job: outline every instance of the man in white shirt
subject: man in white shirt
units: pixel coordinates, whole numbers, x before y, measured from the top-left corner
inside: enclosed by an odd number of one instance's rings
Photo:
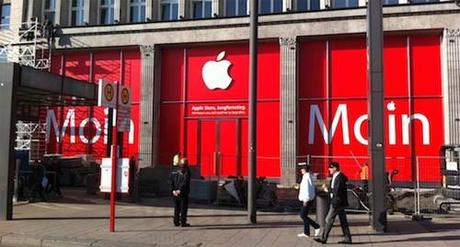
[[[315,185],[314,180],[309,171],[310,167],[305,164],[307,163],[302,163],[298,165],[300,165],[300,169],[302,176],[298,198],[302,203],[302,207],[300,212],[300,216],[303,221],[304,225],[304,232],[299,234],[298,233],[298,237],[309,237],[310,233],[309,225],[311,225],[315,230],[315,236],[319,236],[320,230],[320,226],[308,216],[309,210],[313,205],[316,194],[315,191]]]

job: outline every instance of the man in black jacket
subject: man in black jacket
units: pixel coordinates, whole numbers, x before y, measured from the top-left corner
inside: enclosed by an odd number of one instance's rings
[[[171,191],[173,195],[174,201],[174,225],[177,226],[188,227],[191,225],[187,223],[188,199],[190,191],[190,170],[188,166],[188,162],[187,158],[182,158],[179,163],[179,168],[171,173],[170,176]]]
[[[344,174],[340,172],[340,167],[337,162],[333,162],[329,164],[329,171],[332,177],[329,190],[331,198],[331,202],[329,210],[325,220],[325,228],[320,238],[314,240],[321,243],[326,243],[334,222],[336,216],[339,215],[340,224],[342,229],[343,235],[346,238],[338,243],[343,244],[351,244],[352,242],[351,235],[348,224],[345,209],[348,205],[347,192],[347,184],[348,178]]]

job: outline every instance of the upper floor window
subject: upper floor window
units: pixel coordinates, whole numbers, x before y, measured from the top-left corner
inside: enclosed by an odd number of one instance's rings
[[[320,0],[298,0],[297,3],[297,9],[298,11],[302,11],[319,10],[320,8]]]
[[[395,5],[399,3],[399,0],[384,0],[383,3],[385,5]]]
[[[71,13],[71,26],[80,26],[84,24],[84,4],[85,0],[72,0]]]
[[[412,0],[409,2],[414,3],[424,3],[435,2],[439,2],[439,0]]]
[[[283,0],[259,0],[259,13],[263,14],[274,13],[282,12],[282,10]]]
[[[46,0],[44,1],[43,14],[44,18],[48,19],[50,22],[54,24],[55,22],[56,3],[56,0]]]
[[[331,0],[331,7],[334,8],[355,8],[359,6],[359,0]]]
[[[114,0],[100,0],[99,13],[99,20],[100,24],[113,24],[114,22]]]
[[[178,18],[178,0],[162,0],[161,3],[160,10],[161,8],[161,20],[177,20]]]
[[[193,12],[193,18],[199,19],[200,18],[208,18],[212,17],[212,0],[193,0],[192,6]]]
[[[2,6],[1,4],[0,15],[0,29],[9,29],[10,23],[10,17],[11,5],[9,4],[3,4]]]
[[[225,15],[228,16],[243,16],[248,14],[247,11],[247,0],[226,0],[225,3]]]
[[[129,13],[130,17],[129,15],[130,22],[141,22],[145,21],[145,15],[146,5],[145,0],[130,0]]]

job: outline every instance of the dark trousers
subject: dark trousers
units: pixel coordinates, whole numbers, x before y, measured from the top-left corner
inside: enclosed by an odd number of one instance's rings
[[[301,209],[300,213],[300,217],[303,221],[304,225],[304,233],[305,235],[309,235],[310,231],[309,227],[310,225],[315,229],[319,229],[320,227],[315,221],[311,219],[308,215],[309,212],[311,207],[313,206],[314,200],[311,200],[306,203],[307,204],[304,203]]]
[[[333,225],[336,216],[339,215],[340,224],[342,229],[343,234],[346,240],[351,242],[351,235],[346,215],[345,209],[346,208],[342,207],[335,208],[331,205],[325,220],[325,227],[322,235],[322,239],[325,243],[327,241],[328,237]]]
[[[42,201],[46,202],[47,200],[44,194],[44,190],[41,183],[34,183],[31,187],[30,199],[29,200],[30,202],[34,202],[36,198],[37,194],[38,194],[41,200]]]
[[[185,195],[181,196],[174,196],[174,224],[177,225],[182,224],[180,225],[185,225],[187,222],[188,201],[188,195]]]

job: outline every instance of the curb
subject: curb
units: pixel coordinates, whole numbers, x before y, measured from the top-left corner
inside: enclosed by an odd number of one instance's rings
[[[154,244],[147,244],[127,242],[121,241],[101,240],[93,239],[95,240],[85,239],[78,239],[60,238],[48,236],[37,236],[21,234],[9,233],[1,234],[0,235],[0,246],[10,247],[17,246],[40,247],[96,247],[111,246],[116,247],[120,246],[147,247],[158,246]]]
[[[150,244],[133,242],[121,241],[117,241],[97,239],[81,239],[61,238],[49,236],[38,236],[22,234],[10,233],[0,233],[0,247],[13,247],[17,246],[38,247],[124,247],[128,246],[133,247],[170,247],[181,246],[185,247],[200,246],[201,244],[196,245],[178,244],[180,245],[157,244]]]

